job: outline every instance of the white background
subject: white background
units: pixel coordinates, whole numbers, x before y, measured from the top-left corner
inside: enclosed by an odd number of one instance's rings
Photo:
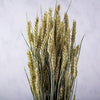
[[[45,9],[47,11],[49,7],[53,8],[54,11],[55,4],[55,0],[0,0],[0,100],[32,100],[32,96],[30,90],[25,74],[24,70],[24,66],[28,72],[27,63],[27,57],[26,50],[27,52],[27,47],[23,38],[21,35],[21,31],[25,36],[27,39],[26,30],[26,24],[27,20],[31,20],[32,21],[32,25],[34,25],[34,21],[36,16],[40,16],[40,6],[42,9],[44,13]],[[85,33],[85,37],[83,42],[82,47],[81,53],[78,65],[78,75],[77,94],[76,100],[100,100],[100,48],[100,0],[73,0],[73,1],[70,8],[68,13],[69,17],[70,25],[72,28],[72,23],[73,19],[76,20],[77,24],[77,31],[76,40],[78,44]],[[63,15],[65,11],[66,11],[70,0],[57,0],[59,1],[57,2],[61,4],[61,16],[63,19]]]

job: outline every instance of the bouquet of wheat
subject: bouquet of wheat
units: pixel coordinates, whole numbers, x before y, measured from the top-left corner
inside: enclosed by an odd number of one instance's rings
[[[45,12],[43,17],[41,19],[40,25],[38,25],[39,23],[39,18],[37,17],[35,21],[34,27],[34,31],[32,33],[32,28],[31,23],[29,20],[27,23],[27,27],[28,43],[26,42],[28,46],[28,52],[27,50],[28,60],[28,65],[30,73],[30,77],[29,79],[27,74],[26,72],[27,77],[34,100],[75,100],[75,95],[76,91],[75,87],[77,86],[75,84],[77,76],[77,65],[79,57],[83,37],[80,44],[78,45],[75,44],[76,26],[76,21],[73,21],[72,31],[71,28],[70,30],[68,16],[67,11],[64,15],[63,21],[61,21],[60,15],[59,10],[60,12],[60,5],[57,5],[55,8],[54,16],[52,16],[52,9],[50,8],[48,12]]]

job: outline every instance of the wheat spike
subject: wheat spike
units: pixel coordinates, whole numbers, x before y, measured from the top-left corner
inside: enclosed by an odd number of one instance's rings
[[[34,28],[34,48],[37,48],[38,34],[38,16],[35,21]]]
[[[32,56],[30,51],[28,49],[27,53],[29,62],[28,61],[28,65],[30,72],[30,74],[31,78],[30,76],[31,85],[33,93],[35,93],[35,83],[34,85],[35,79],[34,68]]]

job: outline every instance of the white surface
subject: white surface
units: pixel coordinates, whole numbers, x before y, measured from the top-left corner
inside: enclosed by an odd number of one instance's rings
[[[49,9],[47,8],[52,7],[54,10],[55,1],[53,0],[4,0],[0,0],[0,100],[32,100],[32,96],[29,87],[24,71],[24,66],[27,67],[27,57],[26,53],[27,47],[21,35],[21,32],[23,32],[26,38],[26,12],[28,16],[28,19],[32,21],[32,24],[34,24],[34,20],[37,15],[41,16],[40,15],[40,6],[42,7],[43,11]],[[70,26],[72,26],[72,22],[74,18],[77,22],[77,37],[76,41],[79,43],[84,33],[85,37],[83,43],[79,62],[78,67],[78,81],[77,92],[77,96],[76,100],[100,100],[100,51],[99,53],[100,47],[99,43],[100,41],[100,1],[98,0],[73,0],[71,7],[68,13],[70,22]],[[66,11],[69,1],[70,0],[58,0],[58,1],[61,5],[61,14]]]

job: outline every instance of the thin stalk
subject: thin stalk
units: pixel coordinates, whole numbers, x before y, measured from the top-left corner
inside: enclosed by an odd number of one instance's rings
[[[67,9],[67,14],[68,12],[72,2],[72,0],[70,0],[70,2]]]
[[[53,71],[51,63],[51,55],[50,58],[50,64],[51,76],[51,93],[50,100],[53,100]]]
[[[36,100],[35,95],[32,90],[32,89],[29,78],[25,68],[24,66],[24,70],[28,81],[30,88],[30,89],[34,100],[35,98]]]
[[[79,48],[79,50],[77,62],[78,63],[79,58],[81,49],[82,43],[85,36],[85,34],[82,38]]]
[[[63,68],[61,72],[60,77],[58,83],[58,87],[57,96],[57,100],[58,100],[59,93],[60,85],[63,75],[64,75],[66,66],[64,67]],[[68,62],[68,57],[67,60],[66,65]]]

